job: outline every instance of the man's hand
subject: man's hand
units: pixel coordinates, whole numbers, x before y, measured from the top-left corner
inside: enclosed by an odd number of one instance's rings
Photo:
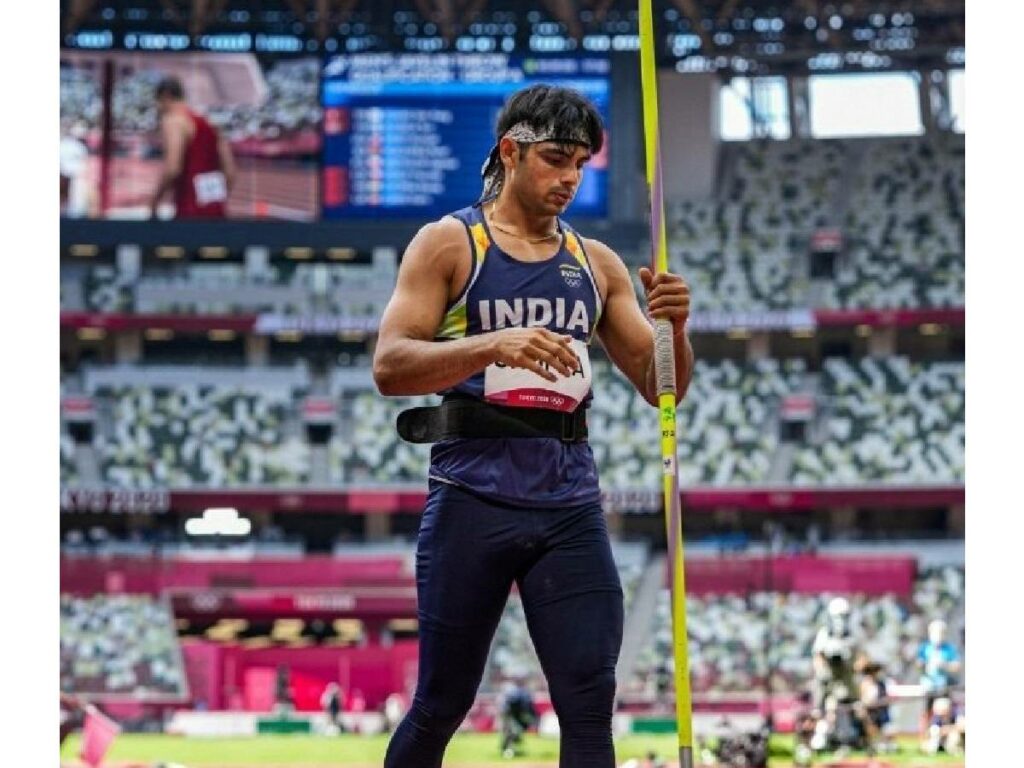
[[[655,319],[669,319],[673,325],[673,334],[677,336],[682,333],[689,315],[690,303],[690,289],[681,276],[669,273],[654,273],[647,267],[640,267],[639,274],[646,294],[647,312]]]
[[[568,335],[558,334],[543,328],[510,328],[491,333],[494,362],[514,367],[528,369],[550,381],[558,380],[551,368],[565,376],[570,376],[582,366],[571,345],[572,337]]]

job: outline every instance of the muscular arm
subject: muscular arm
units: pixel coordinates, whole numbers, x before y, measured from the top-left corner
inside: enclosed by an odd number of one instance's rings
[[[433,393],[453,386],[498,361],[518,367],[528,368],[550,380],[556,377],[540,364],[544,361],[566,375],[578,364],[569,346],[570,336],[562,336],[540,328],[514,328],[445,341],[434,341],[445,310],[457,263],[469,261],[469,244],[463,225],[455,219],[446,218],[422,228],[409,244],[399,270],[395,291],[382,317],[373,364],[374,381],[382,395],[412,395]]]
[[[654,334],[652,325],[639,305],[627,269],[618,255],[599,241],[587,240],[586,245],[595,267],[601,271],[607,285],[604,310],[598,329],[598,334],[603,346],[616,366],[632,383],[648,403],[657,407],[658,397],[654,360]],[[674,339],[675,376],[677,385],[676,402],[681,402],[687,390],[692,376],[694,360],[693,352],[683,324],[679,322]],[[655,292],[651,297],[650,310],[656,317],[668,308],[660,293]]]
[[[183,169],[188,129],[184,118],[177,116],[168,116],[163,119],[161,126],[161,131],[164,159],[157,185],[152,195],[150,208],[154,210],[166,191],[171,188]]]

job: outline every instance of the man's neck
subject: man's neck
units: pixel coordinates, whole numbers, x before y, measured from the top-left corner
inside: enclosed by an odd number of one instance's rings
[[[556,229],[556,217],[544,214],[540,215],[531,213],[524,208],[508,190],[504,189],[493,202],[487,205],[491,218],[499,224],[525,237],[541,237],[553,233]]]

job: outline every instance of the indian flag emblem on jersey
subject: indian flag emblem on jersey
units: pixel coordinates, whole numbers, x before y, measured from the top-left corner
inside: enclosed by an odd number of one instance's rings
[[[559,265],[560,272],[564,280],[568,287],[573,288],[579,287],[582,281],[582,269],[580,266],[568,264]]]
[[[477,223],[470,228],[471,233],[475,248],[475,257],[478,262],[482,262],[490,243],[489,239],[482,223]]]

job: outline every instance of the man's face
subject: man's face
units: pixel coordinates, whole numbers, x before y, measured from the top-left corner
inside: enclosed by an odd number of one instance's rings
[[[168,112],[174,100],[170,96],[157,96],[155,100],[158,114],[161,117],[165,116]]]
[[[836,636],[846,636],[849,632],[849,615],[844,613],[830,616],[829,623],[832,634]]]
[[[511,177],[517,196],[531,208],[540,213],[556,216],[562,214],[575,197],[582,179],[583,167],[591,158],[590,149],[579,145],[545,142],[529,145],[521,156],[516,144],[512,142],[515,155],[515,167]]]

